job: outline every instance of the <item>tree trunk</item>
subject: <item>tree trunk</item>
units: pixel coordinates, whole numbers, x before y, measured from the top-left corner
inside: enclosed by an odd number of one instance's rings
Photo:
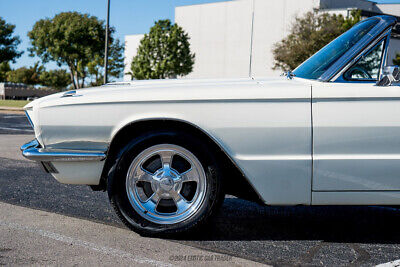
[[[82,78],[81,87],[82,88],[84,88],[85,78],[85,76],[82,76],[81,80]]]
[[[79,89],[80,88],[79,79],[78,73],[76,70],[74,73],[74,78],[76,82],[76,89]]]
[[[71,81],[73,85],[74,89],[77,89],[77,87],[74,77],[74,68],[72,64],[69,64],[70,74]]]

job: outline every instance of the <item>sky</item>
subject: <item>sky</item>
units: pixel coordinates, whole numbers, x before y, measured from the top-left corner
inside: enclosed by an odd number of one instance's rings
[[[0,16],[8,23],[16,25],[15,34],[20,36],[21,42],[18,49],[26,52],[11,66],[15,68],[32,65],[40,59],[36,57],[29,57],[27,49],[30,45],[27,34],[32,28],[36,21],[46,17],[50,18],[61,12],[70,11],[76,11],[96,16],[100,19],[106,20],[106,4],[107,0],[0,0]],[[163,19],[169,19],[174,22],[174,8],[177,6],[225,1],[227,0],[111,0],[110,17],[110,25],[116,28],[116,36],[123,42],[125,35],[133,34],[146,33],[156,20]],[[386,3],[400,3],[400,0],[377,0],[373,2]],[[57,68],[56,64],[49,63],[45,65],[47,69]],[[264,0],[268,2],[273,0]]]
[[[70,11],[77,11],[83,13],[88,13],[105,21],[106,17],[107,0],[0,0],[0,16],[8,23],[16,25],[15,34],[19,36],[21,40],[19,50],[25,51],[15,64],[11,64],[13,68],[25,66],[30,66],[41,59],[36,57],[32,58],[28,54],[27,48],[31,46],[27,34],[32,28],[36,21],[47,17],[50,18],[61,12]],[[116,28],[116,36],[123,42],[125,35],[143,33],[147,33],[156,20],[163,19],[170,19],[174,22],[174,10],[176,6],[205,3],[224,1],[225,0],[111,0],[110,15],[110,25]],[[58,66],[54,63],[49,63],[45,65],[48,70]]]
[[[400,0],[372,0],[372,2],[381,3],[400,3]]]

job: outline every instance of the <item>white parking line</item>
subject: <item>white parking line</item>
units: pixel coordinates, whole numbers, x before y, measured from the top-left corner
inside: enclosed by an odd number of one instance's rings
[[[15,223],[8,223],[0,220],[0,225],[11,228],[17,230],[21,230],[55,240],[65,243],[74,245],[113,256],[119,256],[117,257],[127,258],[134,261],[139,264],[148,264],[154,266],[173,266],[171,264],[143,257],[136,256],[132,254],[125,251],[103,246],[99,246],[93,243],[81,240],[67,236],[48,231],[43,230],[29,227],[19,224]]]
[[[1,117],[7,119],[12,118],[21,118],[25,116],[23,115],[6,115],[4,116]]]
[[[400,265],[400,260],[397,260],[393,261],[377,265],[375,266],[380,267],[399,267]]]
[[[87,266],[103,264],[103,265],[142,266],[202,266],[206,267],[213,266],[266,266],[259,263],[214,252],[208,251],[167,240],[143,237],[127,229],[44,211],[22,207],[0,202],[0,244],[6,244],[9,250],[0,262],[12,265],[28,258],[34,260],[27,263],[35,262],[39,265],[48,265],[52,262],[56,265],[80,265]]]
[[[33,133],[34,131],[30,129],[24,129],[14,128],[4,127],[0,127],[0,130],[4,130],[19,131],[29,132]]]

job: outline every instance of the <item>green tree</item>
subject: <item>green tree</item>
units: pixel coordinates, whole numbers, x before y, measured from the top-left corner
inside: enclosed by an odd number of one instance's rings
[[[40,76],[39,78],[40,80],[40,84],[44,86],[49,87],[60,90],[64,89],[69,85],[71,84],[70,76],[68,72],[66,70],[62,69],[56,69],[58,70],[43,71]]]
[[[396,53],[396,56],[393,60],[393,64],[396,65],[400,66],[400,53]]]
[[[345,18],[342,17],[341,19],[343,19],[343,22],[341,26],[343,31],[344,32],[348,30],[354,26],[356,24],[362,20],[361,14],[361,10],[353,10],[350,15],[349,17]]]
[[[43,62],[54,61],[60,66],[64,65],[69,68],[70,78],[74,88],[81,88],[85,86],[85,79],[88,78],[88,64],[96,59],[104,56],[105,29],[104,22],[96,17],[76,12],[63,12],[50,19],[48,18],[37,21],[32,29],[28,34],[32,45],[30,49],[31,55],[36,55],[40,57]],[[110,44],[114,44],[113,34],[115,30],[111,26],[110,31]]]
[[[123,73],[124,63],[123,64],[124,58],[124,54],[123,56],[124,48],[117,38],[112,44],[110,44],[109,50],[108,67],[107,69],[108,77],[113,77],[117,78],[121,77]],[[96,55],[93,60],[88,63],[87,67],[87,71],[91,80],[90,83],[93,86],[101,85],[103,83],[104,73],[104,56],[100,55]]]
[[[137,55],[133,58],[130,75],[136,79],[155,79],[174,78],[178,76],[183,76],[189,74],[193,68],[195,55],[190,52],[189,36],[181,27],[176,24],[172,25],[170,20],[158,20],[150,30],[149,34],[145,34],[144,38],[141,41],[137,51]]]
[[[10,61],[15,62],[15,59],[21,56],[23,52],[21,52],[17,51],[17,47],[20,43],[20,40],[18,36],[13,36],[14,28],[15,30],[15,25],[9,24],[1,17],[0,18],[0,63]]]
[[[9,62],[4,61],[6,62],[1,62],[0,65],[0,82],[6,82],[7,80],[7,76],[8,72],[10,72],[12,70],[10,66]]]
[[[7,75],[7,81],[15,83],[23,83],[29,85],[35,85],[40,84],[40,80],[39,78],[41,74],[44,70],[44,67],[39,65],[38,61],[35,65],[29,68],[25,67],[22,67],[8,72]]]
[[[302,17],[297,17],[288,36],[274,45],[273,52],[275,61],[273,69],[280,69],[285,71],[294,69],[311,56],[337,37],[349,29],[355,24],[361,20],[361,11],[352,11],[350,18],[345,18],[341,15],[330,14],[321,12],[315,10],[307,13]]]

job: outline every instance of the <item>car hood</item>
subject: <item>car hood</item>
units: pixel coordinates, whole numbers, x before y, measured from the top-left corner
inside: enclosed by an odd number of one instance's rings
[[[287,93],[284,88],[304,85],[307,80],[297,79],[289,80],[283,77],[275,78],[253,79],[248,78],[224,80],[188,79],[153,80],[113,83],[101,86],[62,92],[40,98],[26,105],[24,109],[28,110],[34,107],[43,107],[103,103],[134,102],[176,101],[226,100],[249,99],[272,98],[279,98]],[[283,90],[274,90],[280,88]]]

